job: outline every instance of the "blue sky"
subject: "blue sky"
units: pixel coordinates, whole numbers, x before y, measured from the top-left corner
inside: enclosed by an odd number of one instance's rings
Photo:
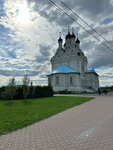
[[[57,49],[58,44],[57,43],[58,37],[60,30],[62,33],[62,38],[64,38],[67,33],[67,26],[74,27],[75,33],[79,33],[79,36],[81,43],[80,47],[88,58],[89,66],[87,67],[91,68],[93,64],[97,72],[100,76],[100,86],[106,86],[113,85],[113,52],[109,50],[99,42],[94,39],[90,35],[74,22],[67,17],[62,14],[55,8],[46,0],[12,0],[0,0],[0,77],[1,79],[0,86],[8,84],[9,79],[13,76],[15,76],[17,83],[21,83],[22,77],[26,72],[29,75],[34,84],[38,84],[45,85],[47,81],[46,75],[51,72],[50,58],[53,56]],[[90,25],[104,37],[113,45],[113,0],[102,1],[104,0],[71,0],[62,0],[67,4],[74,10]],[[72,14],[67,9],[63,7],[59,1],[52,0],[59,5],[80,23],[89,30],[91,30],[82,22]],[[99,37],[103,42],[103,40]]]
[[[113,21],[113,17],[109,18],[107,18],[101,23],[106,25],[112,22]]]

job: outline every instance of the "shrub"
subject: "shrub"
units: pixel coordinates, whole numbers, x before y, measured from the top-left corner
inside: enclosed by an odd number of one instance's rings
[[[36,86],[35,89],[35,97],[37,98],[42,97],[46,97],[53,96],[53,91],[51,86],[46,86],[40,87],[42,86]]]
[[[18,99],[16,100],[20,99],[24,99],[23,92],[23,87],[20,85],[19,84],[16,88],[16,93],[14,97],[14,99]]]
[[[29,95],[25,98],[30,98],[30,99],[34,98],[47,97],[53,96],[53,90],[51,86],[30,86],[29,89]],[[5,87],[0,87],[0,99],[5,99],[9,100],[12,99],[12,98],[10,94],[10,90],[12,89],[8,86],[3,86]],[[23,85],[16,85],[15,88],[16,91],[15,92],[14,99],[19,100],[19,99],[23,99],[26,97],[22,94],[24,93],[23,90]]]

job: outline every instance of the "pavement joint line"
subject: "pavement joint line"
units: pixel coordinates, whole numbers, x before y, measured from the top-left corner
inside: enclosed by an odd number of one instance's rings
[[[101,95],[96,94],[80,95],[61,95],[64,96],[73,96],[90,97],[94,97],[94,99],[93,100],[78,106],[73,107],[46,119],[23,128],[13,132],[0,136],[0,150],[113,150],[113,97],[113,93],[109,93],[107,96],[103,94]],[[54,96],[58,96],[58,93],[57,95]]]

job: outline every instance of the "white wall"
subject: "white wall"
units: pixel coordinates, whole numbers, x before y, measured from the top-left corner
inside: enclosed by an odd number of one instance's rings
[[[61,91],[65,90],[70,91],[82,91],[82,89],[80,79],[80,74],[76,73],[71,73],[67,74],[54,74],[49,76],[48,78],[51,78],[51,84],[53,88],[54,91]],[[72,85],[70,82],[70,77],[72,77]],[[58,77],[58,83],[57,85],[56,79]]]

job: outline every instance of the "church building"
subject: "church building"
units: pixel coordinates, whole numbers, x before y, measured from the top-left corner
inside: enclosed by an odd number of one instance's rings
[[[74,30],[72,27],[72,33],[70,33],[70,30],[68,26],[68,33],[65,38],[65,42],[63,46],[63,41],[60,33],[60,36],[58,40],[58,48],[55,54],[51,59],[52,70],[50,74],[48,76],[47,74],[48,80],[48,85],[51,85],[54,91],[59,92],[57,91],[62,91],[81,92],[93,92],[98,90],[99,86],[99,82],[98,75],[93,66],[90,70],[87,68],[88,62],[87,57],[85,56],[83,52],[80,48],[80,41],[76,35],[74,34]]]

